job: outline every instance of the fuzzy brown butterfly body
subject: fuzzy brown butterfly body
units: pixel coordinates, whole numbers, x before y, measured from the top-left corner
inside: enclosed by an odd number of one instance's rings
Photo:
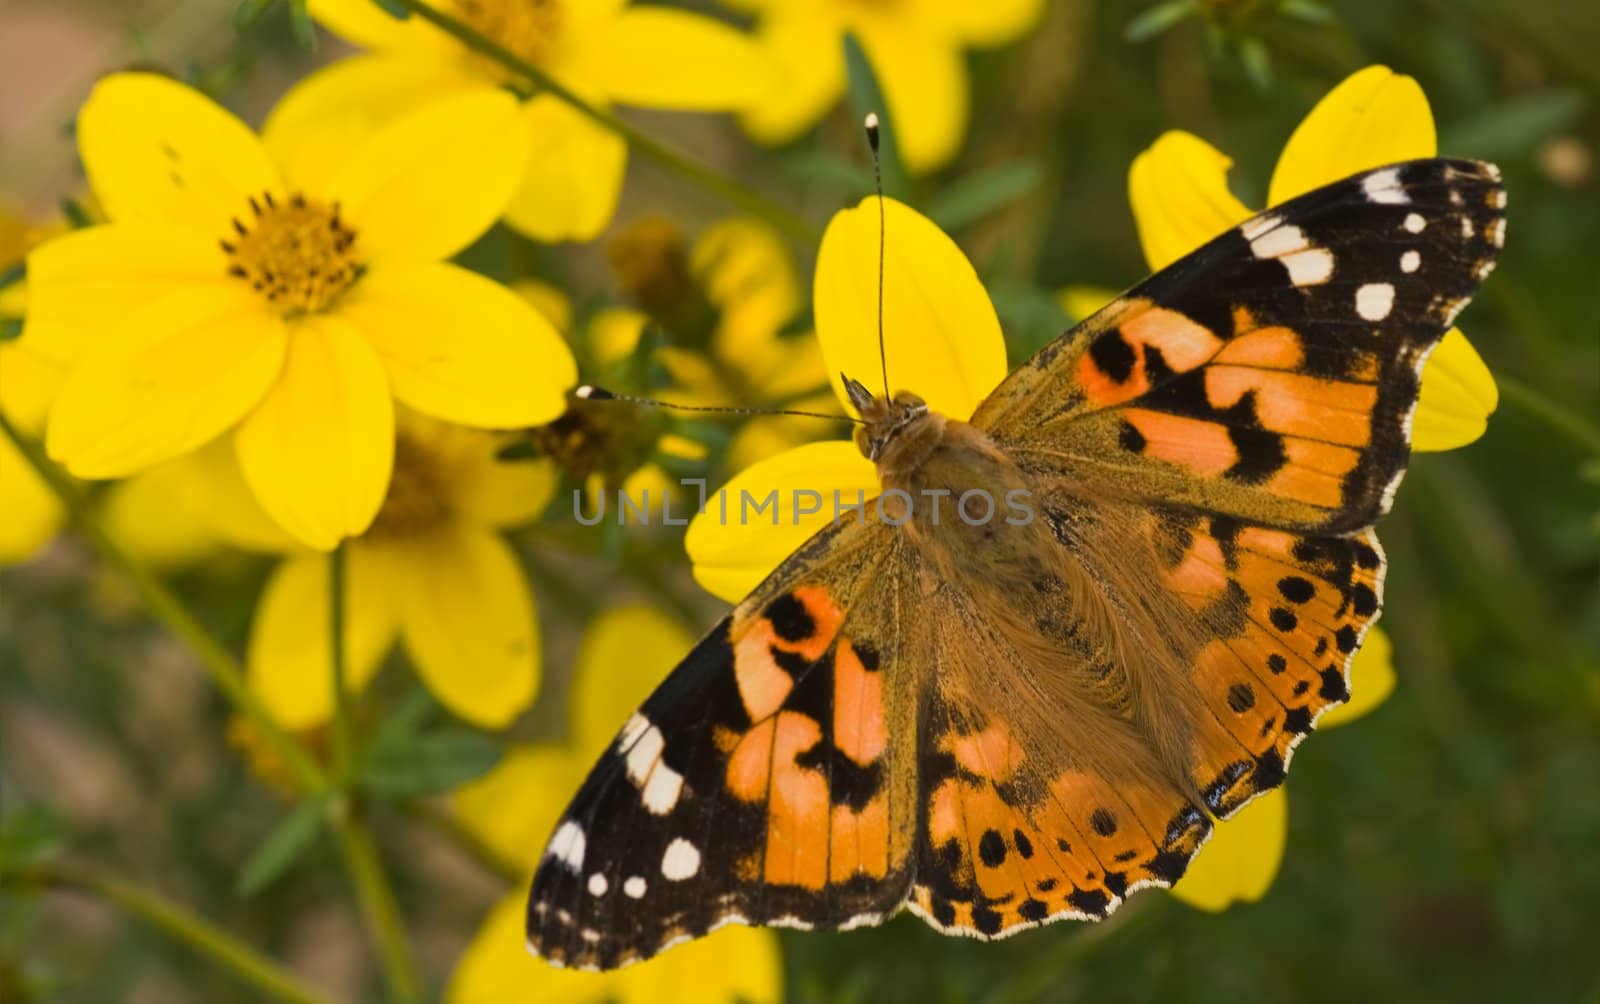
[[[1062,917],[1100,919],[1138,887],[1176,883],[1218,819],[1283,781],[1295,747],[1325,709],[1347,700],[1349,662],[1379,610],[1384,561],[1370,526],[1387,510],[1408,457],[1410,422],[1424,359],[1492,266],[1503,236],[1504,191],[1490,165],[1432,159],[1389,166],[1312,192],[1243,224],[1143,283],[1018,368],[966,422],[929,412],[912,393],[877,399],[853,380],[846,385],[865,422],[856,440],[883,480],[882,517],[846,518],[811,538],[707,636],[625,725],[559,822],[531,887],[529,947],[559,965],[610,969],[731,921],[834,930],[878,922],[906,906],[944,931],[989,938]]]

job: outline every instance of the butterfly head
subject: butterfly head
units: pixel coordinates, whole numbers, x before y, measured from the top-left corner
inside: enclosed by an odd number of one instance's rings
[[[850,402],[860,415],[863,423],[856,429],[855,440],[862,453],[870,460],[878,462],[891,452],[907,431],[923,426],[930,415],[928,407],[922,398],[908,391],[901,391],[888,398],[875,395],[859,382],[843,375],[844,385]]]

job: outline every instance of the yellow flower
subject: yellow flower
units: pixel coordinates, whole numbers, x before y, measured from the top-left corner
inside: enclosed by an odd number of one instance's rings
[[[687,11],[655,6],[632,6],[624,0],[433,0],[439,11],[463,22],[515,53],[591,104],[605,108],[613,103],[700,112],[734,110],[760,97],[774,82],[760,48],[730,26]],[[514,80],[504,68],[476,54],[417,16],[396,21],[369,0],[311,0],[309,9],[320,22],[350,42],[381,54],[342,61],[314,76],[306,103],[344,109],[345,122],[328,129],[325,146],[332,148],[342,131],[393,116],[400,110],[444,94],[492,90]],[[523,101],[516,129],[530,141],[533,154],[505,217],[514,228],[538,241],[587,240],[598,234],[612,218],[620,193],[627,159],[626,141],[555,96],[541,93]]]
[[[545,842],[595,757],[611,742],[622,723],[665,676],[693,640],[677,621],[649,606],[635,605],[612,609],[599,615],[584,634],[573,683],[569,737],[566,743],[516,746],[492,772],[456,793],[455,810],[463,824],[500,858],[531,875]],[[603,974],[558,970],[530,956],[524,946],[525,882],[494,907],[458,964],[444,996],[448,1004],[495,1004],[510,1000],[646,1004],[684,1001],[764,1004],[782,999],[782,968],[777,935],[769,930],[732,925],[639,965]]]
[[[498,531],[537,518],[554,491],[554,470],[546,463],[502,463],[495,457],[510,435],[454,426],[401,410],[392,479],[378,515],[368,530],[348,543],[345,592],[347,673],[353,690],[366,686],[398,637],[425,685],[452,713],[480,727],[500,728],[531,704],[540,683],[540,641],[533,595],[516,554]],[[289,554],[271,576],[258,603],[248,645],[249,683],[262,701],[286,728],[299,731],[324,723],[331,715],[330,561],[327,555],[302,551]],[[212,506],[247,505],[248,495],[227,484],[225,472],[213,480]],[[252,525],[247,511],[231,516],[232,536]]]
[[[1269,186],[1267,202],[1270,207],[1357,172],[1403,160],[1437,155],[1434,123],[1427,100],[1415,80],[1375,65],[1353,74],[1326,95],[1298,126],[1280,155]],[[1129,191],[1141,243],[1151,269],[1159,269],[1254,214],[1228,190],[1226,175],[1232,160],[1206,142],[1186,132],[1172,131],[1165,134],[1135,159],[1129,175]],[[1453,449],[1481,437],[1499,398],[1491,372],[1461,332],[1453,327],[1427,360],[1413,427],[1413,448],[1424,451]]]
[[[36,555],[54,536],[65,518],[60,502],[7,437],[0,435],[0,530],[0,565],[20,563]],[[50,405],[63,379],[60,367],[17,343],[0,342],[0,412],[21,433],[34,437],[42,433]],[[20,214],[0,204],[0,274],[20,263],[28,248],[35,242],[36,234]],[[27,312],[27,281],[16,281],[0,292],[0,322],[19,322]]]
[[[78,139],[85,170],[110,223],[63,235],[29,255],[30,307],[22,342],[72,367],[48,422],[47,449],[77,476],[121,477],[193,450],[229,431],[247,482],[270,516],[306,545],[324,550],[367,529],[386,497],[394,451],[394,401],[455,423],[506,428],[544,422],[560,412],[576,369],[556,330],[523,300],[490,279],[442,261],[474,241],[500,214],[522,176],[527,151],[513,98],[485,92],[457,95],[398,118],[337,158],[300,158],[307,120],[273,123],[260,140],[238,120],[188,87],[158,76],[125,72],[102,80],[79,114]]]
[[[1042,0],[895,0],[723,0],[729,5],[750,11],[758,17],[758,36],[770,49],[782,72],[779,85],[741,117],[748,132],[759,141],[775,144],[792,140],[824,116],[845,92],[847,79],[842,40],[848,32],[856,36],[882,87],[904,164],[911,172],[924,173],[944,165],[957,153],[967,129],[969,98],[964,49],[998,46],[1016,39],[1036,23],[1044,7]]]
[[[893,236],[885,264],[883,311],[890,386],[917,389],[930,408],[957,417],[967,417],[1007,373],[1004,343],[996,313],[970,262],[948,236],[922,215],[895,200],[884,200],[887,230]],[[765,459],[742,471],[723,488],[734,501],[747,489],[758,500],[777,488],[780,510],[774,526],[762,521],[717,520],[709,514],[693,519],[684,539],[697,581],[716,596],[736,603],[784,558],[832,518],[828,504],[815,514],[797,515],[791,508],[797,489],[810,489],[831,500],[836,490],[847,503],[879,494],[877,472],[849,439],[813,442]],[[841,372],[876,387],[880,377],[877,329],[879,215],[876,200],[870,197],[854,209],[836,213],[824,236],[816,267],[813,295],[818,339],[832,386],[843,403]]]

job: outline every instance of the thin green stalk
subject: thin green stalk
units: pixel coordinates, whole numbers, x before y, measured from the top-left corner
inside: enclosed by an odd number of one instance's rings
[[[346,627],[346,603],[347,544],[342,541],[330,554],[330,619],[332,688],[334,701],[332,750],[335,777],[340,787],[347,787],[352,776],[353,760],[353,741],[344,638]]]
[[[1494,374],[1497,385],[1506,399],[1563,432],[1595,453],[1600,453],[1600,428],[1582,416],[1553,401],[1532,387],[1515,378],[1498,372]]]
[[[270,998],[290,1004],[332,1004],[333,999],[306,985],[275,961],[194,913],[126,880],[58,860],[29,870],[26,875],[54,887],[75,889],[98,897],[125,910],[213,961]]]
[[[587,102],[536,66],[472,27],[443,13],[423,0],[393,0],[397,5],[444,31],[465,46],[525,78],[538,88],[559,98],[603,127],[623,138],[633,149],[681,177],[725,199],[737,207],[762,217],[794,238],[813,246],[820,241],[820,232],[797,214],[733,179],[680,153],[619,118]]]
[[[403,919],[371,835],[357,805],[347,800],[331,807],[330,819],[344,863],[354,885],[365,926],[381,961],[386,981],[394,998],[404,1004],[419,1000],[418,985]]]
[[[46,456],[38,444],[20,433],[1,412],[0,429],[62,503],[77,531],[107,563],[117,568],[127,577],[153,617],[187,645],[198,658],[202,667],[230,702],[272,745],[276,753],[288,764],[303,790],[318,791],[326,784],[323,772],[304,747],[283,729],[249,689],[242,666],[219,640],[204,627],[160,580],[123,550],[101,527],[82,492],[64,472]]]

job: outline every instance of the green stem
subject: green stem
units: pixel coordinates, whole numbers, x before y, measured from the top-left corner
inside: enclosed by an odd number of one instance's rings
[[[4,414],[0,412],[0,431],[8,438],[63,505],[75,528],[102,558],[126,576],[152,616],[186,644],[199,659],[201,666],[231,703],[272,745],[276,753],[287,763],[304,791],[317,791],[325,785],[324,773],[304,747],[285,731],[248,688],[244,669],[224,645],[213,636],[159,579],[130,556],[103,530],[79,488],[43,451],[38,444],[21,434]]]
[[[1537,390],[1515,378],[1497,372],[1494,379],[1506,399],[1563,432],[1595,453],[1600,453],[1600,428],[1582,416],[1551,400]]]
[[[396,4],[450,35],[463,45],[528,80],[538,88],[559,98],[603,127],[624,139],[633,149],[681,177],[725,199],[737,207],[762,217],[791,236],[810,245],[818,244],[821,234],[815,227],[793,212],[733,179],[680,153],[619,118],[587,102],[539,68],[470,26],[449,16],[422,0],[393,0]]]
[[[210,959],[272,999],[297,1004],[331,1004],[331,998],[306,985],[273,960],[192,912],[128,881],[57,860],[47,865],[31,869],[24,874],[54,887],[75,889],[98,897],[123,909]]]
[[[403,919],[374,842],[357,805],[345,799],[331,807],[330,819],[344,863],[354,885],[364,924],[381,960],[386,981],[394,998],[406,1004],[419,1000],[418,986]]]
[[[342,541],[330,554],[330,601],[331,671],[334,703],[333,724],[333,762],[336,781],[342,788],[351,782],[353,764],[353,744],[344,638],[346,626],[346,602],[347,544]]]

